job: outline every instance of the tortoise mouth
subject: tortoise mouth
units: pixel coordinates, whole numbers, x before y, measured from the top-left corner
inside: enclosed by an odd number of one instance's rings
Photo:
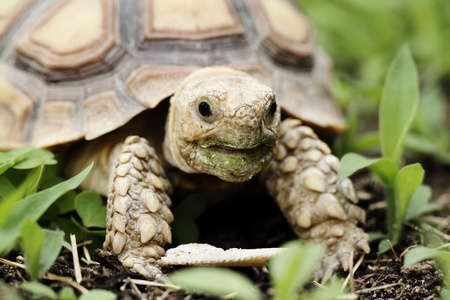
[[[228,143],[210,143],[207,145],[198,145],[195,153],[195,158],[191,162],[199,171],[216,176],[226,181],[235,182],[240,182],[247,181],[262,170],[272,158],[274,153],[275,142],[267,142],[253,143],[249,145],[232,145]]]
[[[252,155],[258,152],[260,152],[265,145],[263,144],[256,144],[256,145],[248,147],[237,146],[227,145],[213,145],[206,147],[209,148],[213,151],[219,153],[228,153],[229,155],[246,156]]]

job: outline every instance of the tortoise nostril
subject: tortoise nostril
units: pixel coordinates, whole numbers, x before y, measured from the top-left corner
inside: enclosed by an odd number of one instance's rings
[[[270,117],[274,116],[277,110],[277,106],[276,102],[273,102],[270,107],[269,110],[268,114],[269,114]]]

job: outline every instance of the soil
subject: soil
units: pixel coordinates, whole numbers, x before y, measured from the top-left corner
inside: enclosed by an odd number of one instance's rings
[[[349,283],[355,299],[438,299],[443,283],[443,276],[433,261],[426,261],[410,267],[403,266],[402,257],[410,247],[421,244],[422,240],[419,227],[415,224],[407,223],[401,243],[393,250],[383,255],[377,253],[377,243],[371,243],[372,252],[366,256]],[[225,248],[236,247],[244,248],[267,247],[275,247],[296,238],[276,206],[270,198],[257,196],[249,197],[243,193],[241,196],[210,207],[198,220],[198,224],[201,229],[199,242],[206,242],[216,246]],[[120,299],[220,299],[213,297],[160,287],[141,285],[136,280],[146,280],[140,275],[125,269],[117,259],[107,251],[96,249],[93,254],[93,260],[99,263],[87,265],[81,261],[82,279],[81,286],[90,289],[104,289],[116,293]],[[367,209],[367,221],[364,227],[367,232],[382,232],[385,224],[385,215],[382,188],[373,184],[370,173],[364,172],[356,175],[353,179],[358,191],[368,198],[361,200],[361,206]],[[426,181],[433,189],[433,201],[443,204],[444,210],[433,215],[442,220],[448,217],[450,210],[450,172],[449,168],[436,168],[431,164],[427,173]],[[18,288],[20,283],[30,279],[23,269],[6,264],[0,263],[0,279],[26,299],[32,299],[30,294]],[[273,292],[267,267],[249,268],[233,268],[249,277],[263,292],[265,299],[273,299]],[[63,252],[49,271],[49,272],[61,277],[75,279],[73,261],[69,252]],[[58,292],[68,284],[58,280],[43,279],[40,281]],[[12,253],[6,258],[12,261],[16,260],[17,253]],[[450,227],[447,223],[443,230],[445,234],[450,234]],[[174,272],[177,268],[167,268],[166,272]],[[339,276],[345,278],[348,273],[342,272]],[[249,190],[248,194],[255,195],[254,190]],[[73,289],[80,295],[78,288]],[[0,290],[0,300],[2,295]]]

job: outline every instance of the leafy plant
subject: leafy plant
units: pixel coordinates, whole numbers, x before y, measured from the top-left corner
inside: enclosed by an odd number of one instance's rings
[[[367,158],[355,153],[346,154],[342,159],[339,174],[340,181],[362,168],[369,166],[385,186],[387,206],[387,238],[391,240],[393,245],[397,244],[401,235],[403,223],[407,216],[417,216],[424,211],[423,206],[416,205],[417,201],[424,205],[429,199],[430,195],[424,192],[425,187],[421,187],[414,198],[414,195],[424,179],[424,170],[420,164],[412,164],[401,167],[401,160],[405,139],[418,107],[418,82],[417,71],[409,49],[406,45],[399,52],[394,59],[389,69],[383,91],[379,114],[379,124],[380,128],[379,135],[383,158]],[[390,247],[385,241],[379,245],[379,249],[382,253]]]
[[[229,295],[233,295],[237,299],[242,299],[255,300],[260,299],[261,293],[247,277],[237,272],[231,270],[212,267],[190,267],[176,272],[169,275],[169,280],[174,283],[190,291],[200,293],[204,293],[221,297]]]
[[[449,1],[431,1],[413,0],[409,1],[393,0],[381,0],[374,2],[354,0],[337,0],[332,2],[325,0],[298,0],[304,7],[317,29],[319,42],[330,55],[336,68],[333,74],[333,94],[346,109],[349,116],[349,130],[339,142],[340,153],[367,151],[372,151],[379,144],[378,133],[372,132],[369,122],[362,123],[358,120],[374,119],[382,91],[385,72],[393,56],[403,44],[409,44],[421,74],[421,100],[417,114],[405,142],[405,148],[416,152],[428,154],[433,158],[450,165],[450,128],[445,112],[448,104],[443,92],[450,73],[450,61],[447,50],[450,46],[450,19],[448,14],[450,7]]]
[[[318,263],[324,255],[324,249],[318,245],[305,245],[297,241],[288,243],[284,247],[288,248],[284,252],[272,259],[269,263],[269,268],[275,292],[275,298],[279,300],[288,300],[297,298],[300,290],[307,282]]]
[[[308,299],[324,299],[338,295],[341,292],[336,287],[320,289],[314,289],[304,297],[300,295],[302,288],[308,281],[314,269],[321,260],[324,253],[324,249],[318,245],[307,244],[300,241],[292,241],[281,247],[286,249],[270,261],[268,267],[274,290],[274,299],[279,300]],[[178,271],[169,275],[169,280],[175,284],[179,285],[186,289],[191,291],[219,296],[233,295],[236,299],[260,299],[261,293],[249,279],[237,272],[231,270],[209,267],[193,267]],[[313,298],[308,298],[313,295]]]
[[[11,151],[7,153],[0,153],[0,190],[4,192],[0,196],[0,241],[0,253],[3,253],[14,247],[20,237],[20,245],[25,255],[25,264],[32,279],[35,280],[49,269],[59,253],[63,243],[63,232],[42,229],[38,223],[39,219],[54,202],[67,192],[76,188],[87,175],[91,167],[89,167],[76,176],[72,178],[45,189],[39,191],[39,185],[43,176],[45,166],[55,164],[54,155],[49,151],[30,147]],[[19,175],[16,171],[23,171],[24,173]]]

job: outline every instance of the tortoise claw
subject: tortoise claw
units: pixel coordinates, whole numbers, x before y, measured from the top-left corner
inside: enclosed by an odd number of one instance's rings
[[[336,268],[330,266],[326,268],[324,272],[321,280],[321,284],[325,284],[332,276],[336,270]]]
[[[350,255],[346,254],[341,258],[341,264],[344,271],[347,271],[349,269],[350,263]]]
[[[358,240],[357,246],[361,249],[367,254],[370,253],[370,247],[367,240],[363,239],[359,241]]]

